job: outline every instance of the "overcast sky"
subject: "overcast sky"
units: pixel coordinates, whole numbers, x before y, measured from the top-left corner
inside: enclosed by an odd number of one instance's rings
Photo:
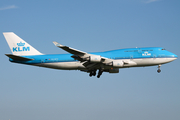
[[[163,47],[180,57],[180,0],[40,0],[0,0],[0,41],[1,47],[0,56],[1,60],[0,65],[0,120],[50,120],[54,119],[63,120],[180,120],[180,63],[179,59],[167,64],[162,65],[160,74],[157,73],[157,66],[152,67],[132,68],[120,69],[120,73],[116,74],[103,73],[100,79],[94,77],[90,78],[88,74],[78,71],[70,71],[56,70],[12,63],[10,63],[8,59],[4,54],[11,53],[8,45],[2,33],[5,32],[13,32],[19,36],[41,52],[45,54],[60,54],[66,52],[54,46],[52,41],[56,41],[62,44],[87,52],[97,52],[123,48],[144,47]]]

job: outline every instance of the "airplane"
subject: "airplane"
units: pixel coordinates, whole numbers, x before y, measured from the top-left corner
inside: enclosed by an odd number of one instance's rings
[[[120,49],[102,52],[96,52],[90,53],[82,51],[66,46],[54,41],[54,45],[64,50],[70,54],[43,54],[37,50],[29,44],[12,32],[4,32],[3,34],[11,50],[12,54],[5,54],[9,59],[10,62],[23,64],[36,66],[63,70],[78,70],[89,73],[89,77],[96,76],[96,72],[98,71],[97,78],[100,78],[103,72],[115,73],[119,73],[119,69],[123,68],[136,67],[155,66],[157,64],[158,68],[157,72],[160,74],[161,70],[160,68],[162,64],[165,64],[175,60],[178,56],[160,47],[154,47],[134,48]]]

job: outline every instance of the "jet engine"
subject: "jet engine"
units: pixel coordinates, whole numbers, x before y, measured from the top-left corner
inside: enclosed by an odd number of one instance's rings
[[[113,60],[112,62],[107,65],[110,65],[114,67],[123,67],[124,66],[124,62],[121,60]]]
[[[88,60],[90,62],[97,62],[97,63],[101,62],[102,59],[101,56],[96,55],[92,55],[88,57],[83,60]]]

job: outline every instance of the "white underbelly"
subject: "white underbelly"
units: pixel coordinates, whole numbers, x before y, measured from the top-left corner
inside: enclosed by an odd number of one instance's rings
[[[51,68],[57,69],[72,70],[81,69],[85,68],[80,62],[76,61],[77,62],[60,62],[50,63],[46,63],[36,64],[37,66]]]
[[[145,65],[143,66],[149,65],[153,65],[164,64],[172,61],[178,58],[145,58],[143,59],[133,59],[134,62],[137,63],[137,66],[140,66]]]

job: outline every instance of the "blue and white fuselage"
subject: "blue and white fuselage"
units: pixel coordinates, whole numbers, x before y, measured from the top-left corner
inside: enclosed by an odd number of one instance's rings
[[[65,46],[62,45],[56,42],[53,42],[56,46],[70,53],[71,54],[57,54],[45,55],[41,53],[31,46],[26,42],[13,33],[11,32],[7,32],[9,33],[3,33],[6,39],[13,54],[6,54],[10,59],[11,62],[37,66],[51,68],[55,69],[70,70],[79,70],[83,71],[88,72],[90,76],[95,76],[97,70],[99,71],[97,77],[99,78],[103,72],[115,73],[119,73],[119,68],[133,67],[137,67],[150,66],[158,65],[158,72],[161,72],[160,67],[161,65],[172,61],[176,59],[177,59],[177,55],[174,54],[160,47],[135,48],[121,49],[102,52],[99,52],[89,53],[78,50]]]

